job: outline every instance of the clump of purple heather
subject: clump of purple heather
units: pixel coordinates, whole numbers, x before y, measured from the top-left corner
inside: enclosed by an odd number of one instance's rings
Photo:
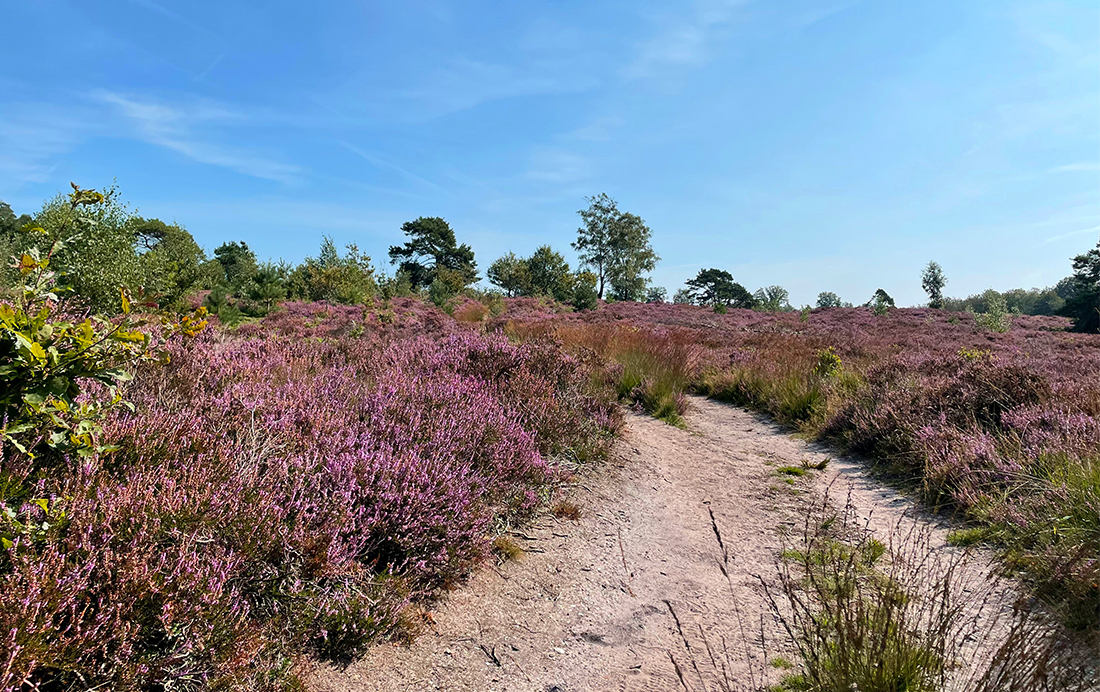
[[[307,653],[337,658],[354,654],[372,640],[401,633],[408,603],[462,577],[488,554],[495,520],[528,512],[575,463],[604,454],[619,420],[608,399],[591,393],[587,369],[547,339],[512,344],[504,337],[457,329],[435,310],[400,303],[384,308],[291,304],[260,324],[245,325],[236,334],[211,333],[173,351],[170,366],[143,370],[129,393],[137,409],[108,421],[106,435],[120,450],[85,459],[62,460],[49,474],[24,480],[27,500],[16,514],[20,523],[42,522],[47,528],[21,537],[0,558],[0,691],[71,686],[146,689],[167,686],[277,688],[291,680],[296,663]]]
[[[806,315],[731,309],[722,315],[702,306],[615,302],[588,312],[558,314],[537,300],[515,299],[494,323],[517,332],[557,333],[569,340],[613,355],[615,343],[644,340],[650,353],[662,353],[662,345],[688,341],[707,351],[698,357],[692,386],[700,393],[765,411],[781,421],[868,458],[880,470],[919,489],[929,503],[955,511],[993,545],[1076,627],[1100,630],[1100,335],[1067,333],[1068,321],[1057,317],[1015,316],[1007,333],[983,330],[970,314],[923,308],[890,310],[878,316],[866,308],[815,309]],[[816,369],[821,351],[829,349],[840,358],[841,368],[825,375]]]

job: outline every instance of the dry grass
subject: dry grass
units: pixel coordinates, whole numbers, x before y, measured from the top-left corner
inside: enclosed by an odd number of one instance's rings
[[[569,500],[559,499],[552,505],[551,510],[554,516],[560,519],[567,519],[573,521],[579,520],[582,516],[582,511],[580,505]]]
[[[1009,614],[998,611],[991,596],[964,567],[971,556],[961,551],[944,552],[933,544],[930,532],[915,520],[897,524],[884,544],[859,524],[850,500],[840,512],[833,512],[827,500],[808,509],[799,546],[783,552],[775,581],[759,579],[766,599],[786,638],[777,649],[797,653],[798,662],[770,655],[763,629],[751,640],[736,608],[740,647],[709,640],[701,627],[697,637],[686,632],[672,605],[666,603],[687,656],[682,660],[668,653],[682,687],[690,692],[759,692],[1045,692],[1084,692],[1100,689],[1099,664],[1066,629],[1028,602],[1018,602]],[[735,598],[728,570],[730,556],[712,512],[712,526],[721,556],[717,565],[730,584],[730,598]],[[748,673],[734,676],[731,653],[736,648],[743,652]],[[766,684],[781,670],[784,676],[777,685]],[[751,655],[758,648],[762,656]]]

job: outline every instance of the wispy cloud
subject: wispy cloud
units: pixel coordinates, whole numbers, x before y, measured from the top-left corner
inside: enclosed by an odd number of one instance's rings
[[[534,64],[506,65],[460,58],[452,60],[445,66],[427,75],[417,87],[394,92],[375,101],[375,105],[391,114],[399,114],[402,120],[422,121],[470,109],[488,102],[535,95],[577,93],[590,88],[596,83],[591,76],[578,75],[560,65],[540,63]]]
[[[1082,162],[1058,166],[1048,170],[1047,173],[1086,172],[1096,172],[1100,171],[1100,161],[1095,162]]]
[[[164,58],[186,72],[195,80],[202,81],[223,60],[228,51],[228,44],[219,34],[152,0],[127,0],[132,4],[152,12],[164,19],[188,29],[192,35],[199,34],[203,39],[197,43],[206,44],[206,50],[197,52],[191,49],[189,59],[184,62],[199,66],[197,70],[178,64],[175,60]],[[193,46],[196,41],[188,42]],[[212,51],[213,57],[207,58]]]
[[[684,18],[670,20],[666,15],[658,19],[663,27],[656,36],[642,44],[638,56],[623,72],[627,78],[642,78],[654,75],[670,68],[697,66],[709,61],[713,43],[723,27],[732,21],[738,8],[752,0],[708,0],[695,3]]]
[[[134,126],[133,135],[139,140],[174,151],[197,162],[229,169],[248,176],[274,181],[290,185],[300,182],[307,172],[302,167],[278,161],[237,147],[229,146],[198,134],[196,130],[200,125],[218,123],[243,123],[248,117],[224,107],[206,102],[188,106],[169,105],[106,91],[99,91],[92,94],[96,100],[115,107]]]
[[[13,104],[0,113],[0,190],[7,194],[27,183],[46,183],[57,166],[57,157],[70,151],[89,128],[88,120],[76,113],[77,108],[62,111],[46,104],[36,103]]]
[[[1100,225],[1098,225],[1060,234],[1046,238],[1043,242],[1043,244],[1049,244],[1060,240],[1092,234],[1100,234]]]
[[[531,165],[526,175],[528,179],[544,184],[565,185],[590,179],[594,176],[591,163],[587,158],[568,151],[553,149],[542,149],[535,152],[532,157]]]
[[[450,194],[447,189],[396,164],[390,162],[375,155],[363,150],[348,142],[340,142],[343,147],[371,163],[377,167],[395,171],[407,180],[418,183],[436,190]]]

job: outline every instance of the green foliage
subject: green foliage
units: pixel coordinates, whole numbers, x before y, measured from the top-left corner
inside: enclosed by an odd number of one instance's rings
[[[595,310],[598,306],[597,276],[594,273],[586,271],[582,271],[575,274],[575,285],[572,305],[577,311]]]
[[[304,262],[292,271],[288,280],[289,292],[293,297],[309,301],[324,301],[341,304],[360,304],[372,299],[378,290],[370,257],[360,252],[355,244],[346,245],[346,254],[341,255],[331,237],[323,236],[318,258],[307,257]],[[273,276],[269,279],[273,283],[278,280]]]
[[[943,298],[943,307],[948,310],[959,312],[987,312],[988,300],[994,293],[1004,298],[1007,308],[1011,312],[1028,315],[1056,315],[1061,314],[1066,302],[1065,298],[1071,293],[1072,277],[1061,280],[1058,285],[1042,289],[1036,288],[1027,289],[1019,288],[999,293],[991,289],[979,294],[971,295],[965,298]]]
[[[12,304],[0,304],[0,376],[5,384],[0,394],[0,440],[33,457],[43,448],[83,456],[108,448],[99,440],[100,422],[108,410],[123,403],[120,386],[130,379],[127,365],[161,359],[160,341],[144,328],[156,322],[162,338],[177,333],[194,334],[205,326],[200,314],[173,325],[150,317],[138,319],[129,315],[131,305],[124,289],[118,293],[118,303],[125,316],[113,322],[94,316],[75,323],[57,315],[58,295],[66,289],[57,285],[57,275],[50,267],[53,257],[65,254],[65,238],[80,244],[82,230],[95,230],[96,220],[104,218],[97,206],[112,204],[104,194],[75,187],[69,198],[65,226],[55,227],[53,233],[39,227],[26,231],[49,239],[45,252],[31,245],[16,261],[21,283]],[[88,382],[98,383],[104,389],[90,397],[79,398]]]
[[[937,692],[942,689],[947,665],[945,653],[958,626],[951,593],[937,588],[926,595],[916,596],[918,575],[894,562],[883,565],[887,550],[882,542],[863,536],[854,542],[843,541],[828,527],[809,531],[803,550],[786,550],[779,580],[789,608],[781,610],[774,596],[767,594],[771,605],[802,657],[802,671],[785,676],[780,689],[804,692],[849,692],[856,689],[872,692]]]
[[[221,323],[228,326],[235,326],[239,324],[242,318],[241,310],[232,299],[230,287],[219,284],[213,288],[204,300],[203,307],[218,318]]]
[[[486,276],[491,283],[501,288],[507,296],[512,297],[531,295],[531,279],[526,260],[516,256],[512,251],[492,263],[486,271]]]
[[[548,296],[559,302],[569,302],[573,297],[575,280],[570,268],[563,255],[555,251],[548,245],[543,245],[524,261],[529,278],[531,294]]]
[[[33,222],[45,231],[47,245],[57,241],[57,248],[50,261],[58,284],[68,289],[92,310],[99,313],[116,313],[120,289],[137,287],[141,282],[142,272],[135,246],[135,235],[132,215],[127,206],[120,201],[116,188],[112,186],[102,193],[94,192],[103,199],[90,207],[78,209],[72,206],[70,196],[61,194],[46,202]],[[23,236],[23,244],[15,247],[16,255],[31,249],[29,236]],[[77,190],[74,185],[74,194],[78,195],[93,192]]]
[[[690,289],[686,288],[680,288],[675,293],[673,297],[673,304],[693,304],[693,298]]]
[[[922,272],[921,277],[922,287],[929,297],[929,307],[934,308],[942,308],[944,304],[943,293],[943,289],[947,282],[947,279],[940,265],[934,261],[930,261]]]
[[[413,294],[414,290],[408,275],[404,272],[399,270],[392,276],[387,276],[383,275],[378,282],[380,294],[383,300],[389,300],[396,297],[407,297]]]
[[[1004,297],[991,289],[985,295],[986,311],[974,314],[975,322],[979,328],[990,331],[1002,333],[1008,331],[1011,326],[1011,315]]]
[[[177,310],[183,309],[186,296],[210,281],[211,277],[205,254],[188,231],[177,225],[169,225],[158,219],[144,219],[136,216],[131,222],[139,255],[138,261],[141,277],[141,286],[145,295],[164,307]]]
[[[280,301],[286,297],[287,290],[286,286],[289,272],[285,266],[268,263],[262,263],[245,289],[247,297],[259,305],[264,313],[268,312]]]
[[[403,224],[401,230],[411,239],[402,246],[390,246],[389,253],[391,263],[398,264],[400,269],[408,278],[413,290],[429,286],[435,281],[442,270],[447,270],[452,274],[443,280],[448,285],[452,285],[458,280],[461,284],[458,290],[478,280],[473,250],[466,244],[458,245],[454,232],[443,218],[436,217],[421,217]]]
[[[655,286],[647,290],[645,299],[647,303],[657,303],[659,304],[667,302],[667,288]]]
[[[844,305],[839,296],[833,292],[820,292],[817,298],[816,307],[821,308],[836,308],[843,307]]]
[[[823,377],[834,377],[840,374],[843,370],[842,360],[833,347],[816,351],[817,362],[814,368],[814,373]]]
[[[446,310],[457,293],[449,283],[438,277],[430,285],[428,291],[429,298],[433,304]]]
[[[753,295],[753,307],[758,310],[766,312],[786,312],[794,310],[789,301],[789,292],[781,286],[772,285],[758,289]]]
[[[873,314],[877,316],[882,316],[886,314],[890,308],[896,307],[894,299],[887,293],[882,288],[878,288],[870,300],[864,307],[870,307]]]
[[[1060,314],[1074,319],[1074,331],[1083,332],[1100,332],[1100,241],[1097,247],[1073,259],[1074,274],[1066,281],[1064,288],[1065,295]]]
[[[651,231],[640,217],[619,210],[615,201],[604,193],[587,199],[589,207],[578,212],[584,222],[572,247],[577,250],[582,264],[593,271],[597,278],[597,296],[603,299],[606,287],[610,287],[611,296],[618,300],[638,301],[644,298],[648,282],[644,274],[653,270],[660,258],[651,247]]]
[[[687,297],[692,303],[701,305],[746,308],[753,308],[757,301],[741,284],[737,283],[729,272],[714,268],[700,270],[696,277],[687,281]]]
[[[221,275],[226,285],[235,293],[239,293],[253,277],[257,270],[257,260],[254,252],[243,242],[235,241],[223,244],[214,250],[215,260],[222,270]]]

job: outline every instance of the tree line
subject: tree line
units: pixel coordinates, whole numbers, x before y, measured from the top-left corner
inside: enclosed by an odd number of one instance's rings
[[[104,191],[104,202],[95,207],[93,222],[75,234],[67,196],[60,194],[45,203],[37,215],[16,216],[10,206],[0,200],[0,254],[19,257],[34,241],[19,230],[31,224],[45,229],[50,241],[61,240],[63,249],[51,262],[62,269],[61,280],[91,311],[109,314],[118,310],[119,290],[129,289],[137,301],[179,311],[197,291],[206,290],[205,305],[224,321],[235,322],[243,316],[262,316],[284,300],[326,301],[347,304],[421,293],[442,307],[461,292],[477,296],[480,278],[473,248],[457,240],[454,230],[442,217],[419,217],[400,226],[407,242],[389,247],[388,257],[395,270],[388,275],[375,269],[370,258],[353,244],[338,248],[330,237],[323,236],[318,253],[295,265],[282,261],[262,263],[244,241],[223,242],[209,257],[182,225],[142,217],[125,206],[114,187]],[[545,244],[525,258],[510,252],[490,263],[486,279],[507,297],[542,297],[583,310],[596,308],[600,300],[666,302],[668,292],[649,278],[660,258],[651,245],[652,231],[640,216],[619,209],[616,200],[603,193],[587,198],[588,206],[578,212],[581,222],[572,245],[580,262],[574,270],[562,254]],[[930,307],[987,314],[1068,315],[1080,331],[1100,331],[1100,242],[1096,248],[1073,259],[1073,274],[1050,288],[983,293],[962,298],[945,297],[946,276],[940,264],[930,261],[919,277]],[[708,306],[722,313],[732,307],[776,312],[794,310],[787,290],[775,284],[750,292],[726,270],[706,267],[673,294],[672,302]],[[894,299],[881,287],[862,305],[881,315],[896,305]],[[817,308],[853,307],[833,292],[824,291],[817,296]],[[4,286],[15,286],[16,269],[4,267]]]
[[[921,271],[921,286],[929,298],[927,306],[954,312],[971,312],[987,318],[985,322],[999,326],[1007,324],[1006,319],[1014,314],[1065,316],[1074,320],[1074,331],[1100,332],[1100,241],[1097,247],[1072,259],[1073,274],[1045,289],[1013,289],[1002,293],[992,289],[963,298],[946,297],[943,292],[948,280],[941,266],[933,260]],[[720,312],[734,307],[769,311],[793,311],[787,291],[780,286],[769,286],[750,293],[725,270],[710,268],[702,270],[674,295],[674,302],[709,306]],[[868,301],[862,305],[881,315],[896,305],[894,300],[883,288],[878,288]],[[818,294],[816,308],[855,307],[852,303],[844,301],[834,292],[826,291]]]

